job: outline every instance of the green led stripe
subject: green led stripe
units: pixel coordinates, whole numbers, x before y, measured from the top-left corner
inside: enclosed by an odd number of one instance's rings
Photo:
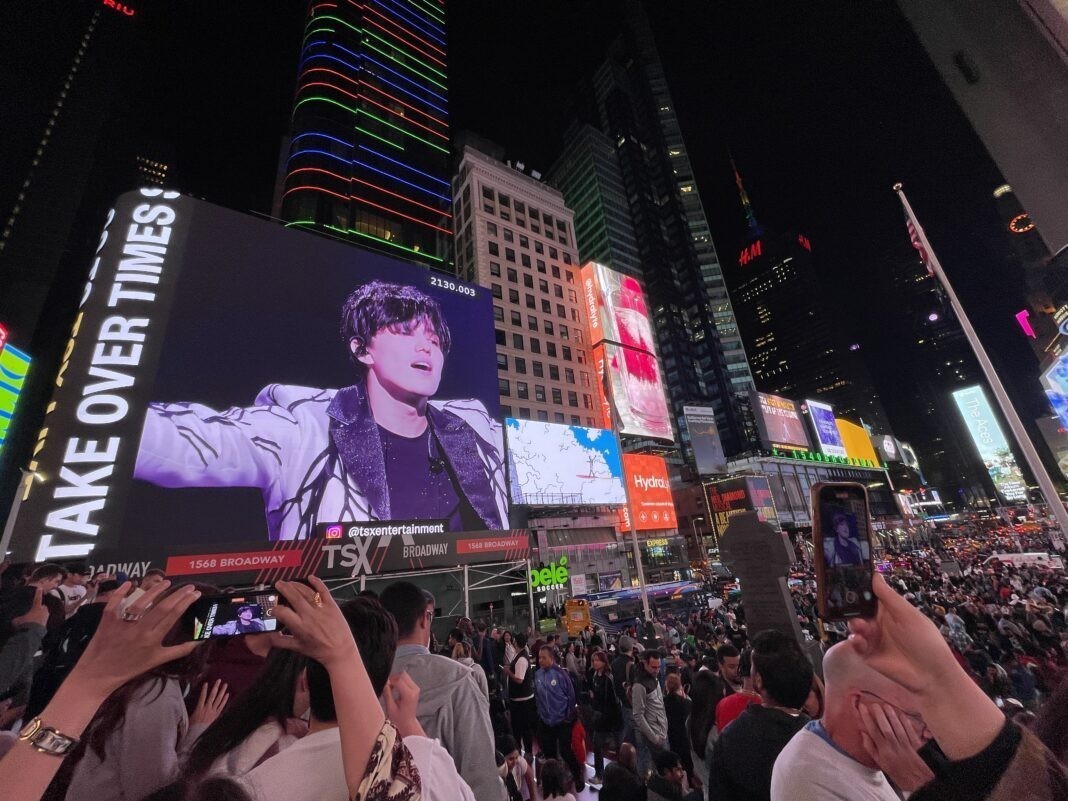
[[[416,70],[409,65],[402,61],[376,47],[369,42],[365,41],[364,45],[409,71],[413,74],[418,76],[440,88],[445,91],[448,91],[447,86]]]
[[[307,102],[318,101],[335,105],[355,115],[367,112],[361,112],[335,100],[320,96],[312,96],[299,100],[293,108],[297,108]],[[404,147],[383,137],[375,134],[358,126],[353,126],[356,130],[399,150],[404,151]],[[396,128],[403,133],[408,133],[402,130],[404,129]],[[438,148],[445,152],[449,152],[442,148]],[[428,142],[425,144],[435,146]]]
[[[405,150],[403,146],[384,138],[358,126],[354,126],[355,130],[391,146],[403,152]]]
[[[314,18],[317,20],[326,20],[328,19],[333,20],[345,26],[358,33],[365,33],[362,29],[357,27],[346,21],[335,16],[329,15],[320,15]]]
[[[416,135],[402,128],[376,116],[362,109],[358,109],[357,113],[371,118],[380,123],[396,130],[401,133],[410,137],[430,147],[447,154],[450,153],[448,149],[435,144]]]
[[[444,14],[439,7],[435,9],[433,6],[428,5],[424,7],[413,0],[408,0],[408,4],[412,6],[415,10],[421,11],[429,15],[432,19],[443,27],[445,26]],[[436,16],[441,13],[441,16]]]
[[[284,227],[288,228],[292,226],[301,225],[315,225],[315,220],[300,220],[298,221],[294,221],[284,224]]]
[[[302,49],[306,46],[307,40],[312,34],[319,33],[336,33],[335,29],[325,28],[316,28],[307,32],[302,42]]]
[[[433,256],[423,251],[416,250],[399,244],[383,238],[361,232],[354,229],[343,229],[335,226],[325,225],[325,228],[347,235],[351,234],[367,238],[383,244],[415,254],[421,257],[430,259],[444,263],[445,259]]]
[[[393,47],[402,52],[408,58],[418,63],[425,68],[447,80],[447,75],[443,72],[434,68],[395,43],[388,40],[369,30],[365,30],[365,34],[373,37],[377,39],[387,46]]]

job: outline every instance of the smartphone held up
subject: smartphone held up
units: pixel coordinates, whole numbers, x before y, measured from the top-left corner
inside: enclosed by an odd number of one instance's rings
[[[221,637],[229,637],[276,631],[279,625],[274,613],[279,598],[275,591],[251,593],[245,592],[200,597],[185,613],[191,618],[195,641]]]
[[[873,617],[876,610],[876,599],[872,586],[874,568],[872,548],[872,530],[867,490],[862,484],[849,482],[817,483],[812,488],[812,513],[819,614],[826,621],[837,621],[855,617]]]

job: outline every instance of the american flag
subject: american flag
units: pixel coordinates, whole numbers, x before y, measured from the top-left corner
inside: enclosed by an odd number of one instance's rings
[[[913,215],[911,208],[905,200],[903,194],[900,195],[903,204],[906,224],[911,244],[915,248],[929,275],[935,276],[931,258],[928,248],[926,237],[919,223]]]

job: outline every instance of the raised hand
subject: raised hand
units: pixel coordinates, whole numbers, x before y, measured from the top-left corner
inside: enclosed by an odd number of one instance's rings
[[[934,774],[917,752],[925,742],[912,724],[904,719],[896,708],[887,704],[862,704],[857,705],[862,724],[861,738],[864,746],[880,768],[900,790],[911,793],[934,779]]]
[[[280,625],[288,630],[288,634],[272,631],[270,641],[272,646],[297,651],[327,667],[351,659],[360,660],[359,653],[348,624],[336,602],[331,596],[323,582],[316,577],[310,577],[310,586],[295,582],[280,581],[276,586],[280,594],[290,602],[290,607],[279,605],[275,607],[275,615]]]
[[[205,726],[211,725],[223,712],[229,700],[228,685],[218,678],[210,688],[206,682],[202,684],[197,705],[189,718],[190,725],[199,724]]]

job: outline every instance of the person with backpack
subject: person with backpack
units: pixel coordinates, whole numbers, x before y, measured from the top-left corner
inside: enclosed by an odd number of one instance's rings
[[[593,743],[595,776],[591,783],[598,785],[603,784],[604,768],[604,752],[606,743],[611,742],[618,748],[621,743],[620,735],[623,723],[622,706],[616,693],[615,684],[607,655],[602,650],[595,650],[590,659],[593,669],[589,692],[593,714]]]
[[[534,678],[536,704],[539,719],[538,738],[543,756],[552,759],[562,759],[569,767],[574,777],[576,792],[581,792],[585,787],[585,766],[579,764],[572,747],[572,733],[577,716],[574,686],[568,673],[557,664],[555,648],[545,645],[538,650],[538,669]]]

